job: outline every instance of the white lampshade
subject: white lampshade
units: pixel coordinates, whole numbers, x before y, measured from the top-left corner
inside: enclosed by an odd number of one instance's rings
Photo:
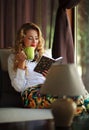
[[[80,76],[78,72],[77,68],[75,64],[62,64],[58,65],[52,65],[52,67],[50,69],[45,82],[43,87],[41,89],[41,93],[43,94],[47,94],[56,95],[60,97],[63,96],[74,96],[85,95],[86,92],[85,89],[84,85]]]

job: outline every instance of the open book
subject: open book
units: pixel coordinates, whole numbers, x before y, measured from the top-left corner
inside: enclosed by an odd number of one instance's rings
[[[60,57],[56,59],[50,58],[46,56],[43,55],[38,63],[34,69],[34,71],[39,72],[37,73],[41,73],[45,70],[49,70],[50,66],[51,68],[52,63],[56,63],[57,62],[59,64],[63,63],[62,62],[63,57]]]

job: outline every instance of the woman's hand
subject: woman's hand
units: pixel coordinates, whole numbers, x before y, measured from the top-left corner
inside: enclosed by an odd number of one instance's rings
[[[45,69],[42,73],[43,76],[46,77],[48,73],[47,69],[46,71]]]
[[[24,51],[20,51],[22,52],[17,53],[15,57],[15,62],[17,63],[17,67],[21,69],[25,69],[26,67],[26,63],[25,62],[27,57]]]

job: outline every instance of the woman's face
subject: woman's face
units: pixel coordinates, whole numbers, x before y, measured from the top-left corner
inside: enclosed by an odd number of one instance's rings
[[[24,39],[24,43],[25,47],[28,47],[33,46],[35,49],[37,47],[39,40],[38,34],[36,30],[30,29],[32,30],[28,30],[26,34],[26,37]]]

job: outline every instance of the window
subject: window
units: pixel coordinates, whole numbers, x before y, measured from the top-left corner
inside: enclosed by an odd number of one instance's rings
[[[76,62],[77,62],[80,74],[82,77],[86,87],[88,86],[89,82],[89,77],[88,79],[89,75],[89,0],[82,0],[79,4],[75,9],[75,36],[76,52]]]

